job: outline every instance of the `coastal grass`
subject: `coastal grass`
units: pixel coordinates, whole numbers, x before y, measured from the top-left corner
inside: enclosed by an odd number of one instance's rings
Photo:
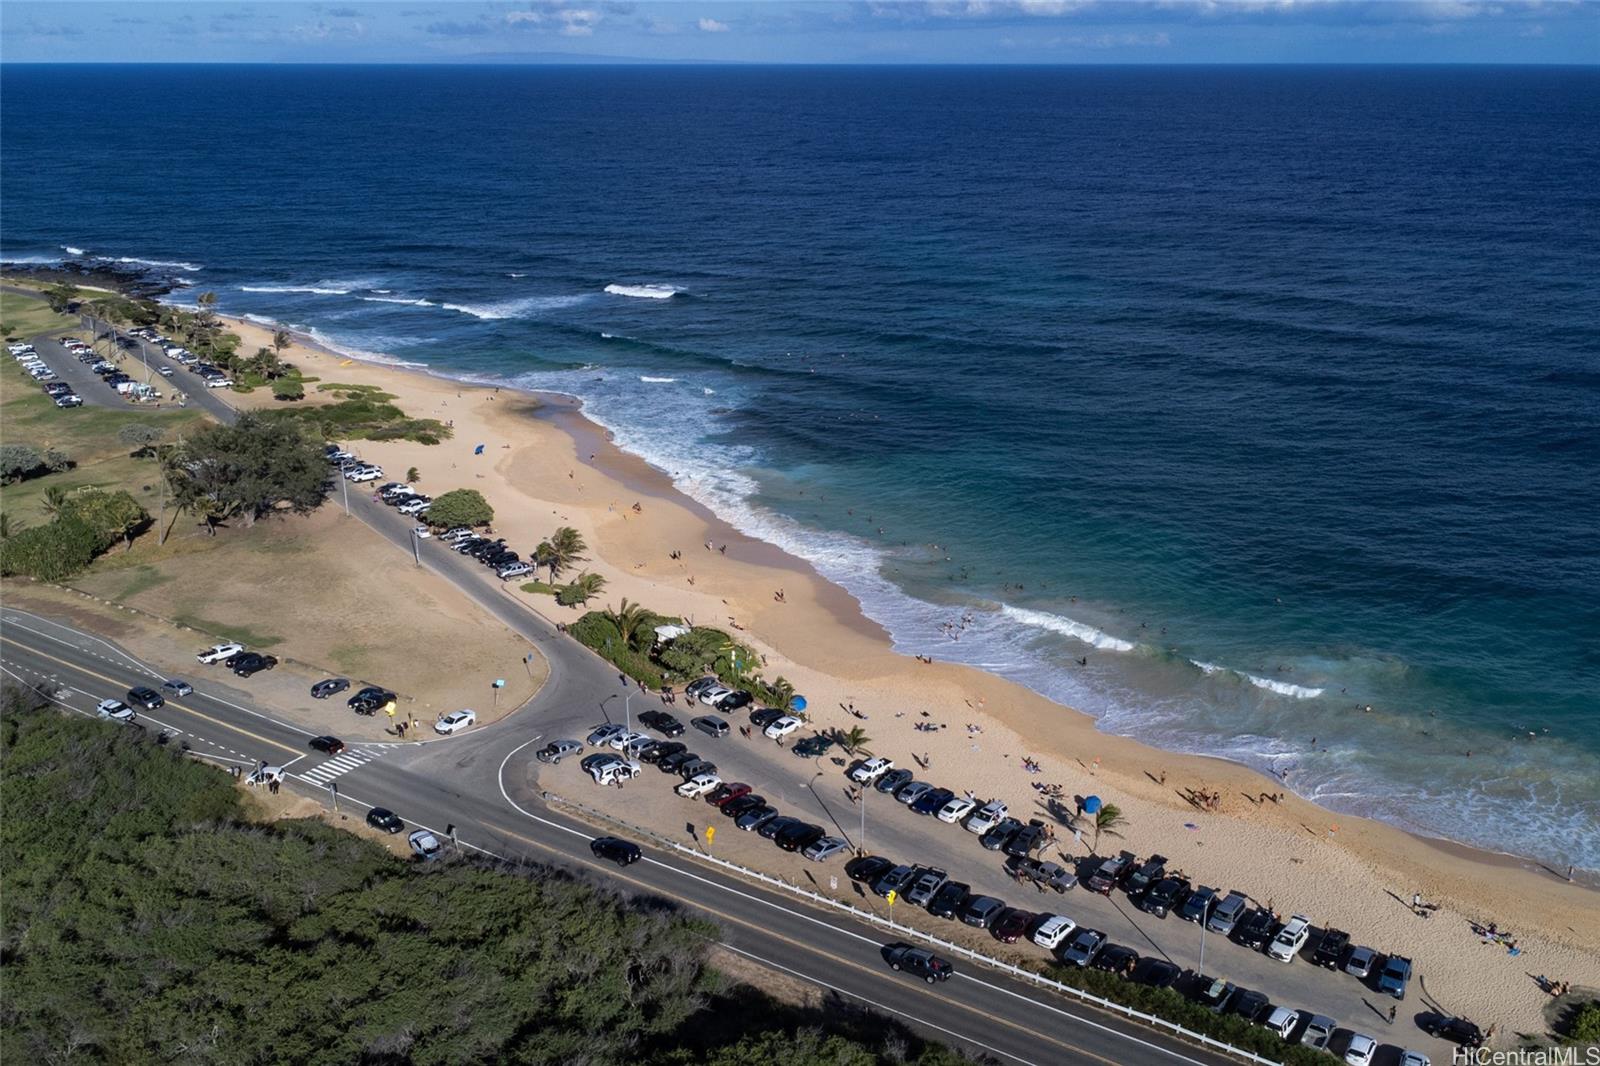
[[[186,612],[177,615],[173,620],[182,625],[223,639],[240,643],[257,650],[269,649],[283,643],[283,638],[265,633],[243,624],[216,621]],[[135,591],[145,591],[154,587],[161,582],[151,582],[142,589]]]
[[[58,335],[80,330],[82,325],[76,317],[51,311],[46,301],[12,292],[0,292],[0,334],[12,341],[23,340],[45,332]],[[12,279],[5,278],[5,284],[16,284]]]
[[[335,403],[263,410],[261,415],[266,418],[299,420],[302,424],[315,426],[324,439],[333,441],[370,440],[410,440],[429,445],[440,443],[453,435],[453,430],[440,420],[410,418],[402,409],[388,401],[389,394],[375,391],[358,393],[335,393],[348,397]]]

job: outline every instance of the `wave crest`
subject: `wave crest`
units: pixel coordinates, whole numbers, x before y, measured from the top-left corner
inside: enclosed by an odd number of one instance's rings
[[[1198,660],[1189,660],[1192,664],[1208,676],[1227,674],[1248,682],[1256,687],[1281,695],[1298,699],[1311,699],[1322,695],[1325,690],[1320,687],[1308,687],[1261,677],[1242,671]]]
[[[1112,636],[1091,626],[1064,616],[1003,604],[1002,613],[1013,620],[1031,626],[1048,630],[1071,637],[1098,649],[1129,653],[1135,649],[1135,643]]]
[[[669,285],[652,284],[640,285],[628,285],[617,283],[612,283],[605,286],[603,291],[609,294],[634,298],[657,299],[668,299],[677,294],[681,290]]]

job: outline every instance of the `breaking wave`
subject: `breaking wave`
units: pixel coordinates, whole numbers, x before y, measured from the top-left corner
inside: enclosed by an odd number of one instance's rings
[[[1064,616],[1002,604],[1002,613],[1013,620],[1033,627],[1045,629],[1071,637],[1098,649],[1121,652],[1130,652],[1136,647],[1135,643],[1111,636],[1093,627]]]
[[[681,290],[669,285],[650,284],[644,285],[627,285],[616,283],[605,285],[604,292],[609,294],[634,298],[657,299],[668,299],[677,294]]]

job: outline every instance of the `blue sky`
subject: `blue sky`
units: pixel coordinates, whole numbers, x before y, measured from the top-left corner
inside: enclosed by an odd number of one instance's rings
[[[249,2],[175,2],[171,0],[6,0],[0,4],[0,60],[11,62],[486,62],[600,55],[652,60],[832,63],[1236,63],[1595,63],[1600,60],[1600,3],[1583,0],[1086,0],[769,0],[765,2],[619,2],[615,0],[525,0],[516,4],[468,0],[405,0],[389,3],[256,0]]]

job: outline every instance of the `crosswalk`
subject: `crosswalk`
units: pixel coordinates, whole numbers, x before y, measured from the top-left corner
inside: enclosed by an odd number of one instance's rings
[[[319,764],[311,769],[300,772],[297,776],[315,785],[325,786],[335,779],[383,755],[383,749],[372,749],[352,748]]]

